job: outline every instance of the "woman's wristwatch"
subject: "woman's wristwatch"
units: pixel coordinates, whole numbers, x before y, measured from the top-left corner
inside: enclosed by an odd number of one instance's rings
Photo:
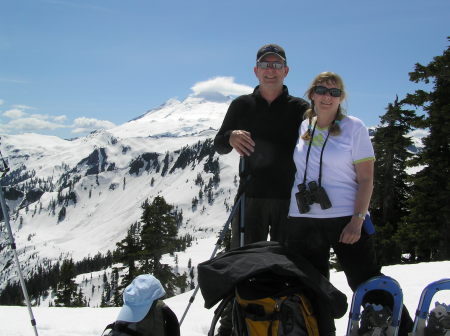
[[[365,214],[361,213],[356,213],[352,216],[354,216],[363,220],[365,219]]]

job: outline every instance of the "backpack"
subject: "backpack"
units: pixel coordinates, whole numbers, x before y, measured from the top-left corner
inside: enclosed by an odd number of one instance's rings
[[[236,286],[235,295],[235,304],[233,310],[233,331],[235,336],[269,336],[319,336],[318,324],[311,304],[309,300],[299,287],[293,286],[287,281],[281,281],[272,276],[268,278],[262,275],[248,279]],[[270,292],[275,293],[270,295]]]
[[[103,332],[101,336],[180,336],[180,330],[178,320],[174,312],[161,300],[155,300],[152,306],[144,319],[138,322],[116,321],[108,325]]]

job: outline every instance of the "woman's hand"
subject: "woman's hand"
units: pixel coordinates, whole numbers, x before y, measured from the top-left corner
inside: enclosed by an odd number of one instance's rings
[[[360,218],[353,216],[351,220],[344,228],[341,233],[340,237],[339,242],[346,244],[353,244],[357,242],[360,238],[361,236],[361,231],[363,220]]]
[[[366,214],[369,204],[373,188],[374,160],[368,160],[355,164],[355,168],[357,177],[358,188],[355,199],[354,213],[359,213]],[[351,220],[344,228],[341,233],[339,242],[346,244],[355,244],[360,238],[363,219],[356,216],[352,216]]]

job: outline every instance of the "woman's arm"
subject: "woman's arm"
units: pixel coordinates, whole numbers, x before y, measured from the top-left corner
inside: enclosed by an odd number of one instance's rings
[[[354,210],[354,214],[361,214],[365,216],[368,210],[369,205],[373,189],[374,161],[375,160],[372,159],[364,161],[355,164],[356,176],[358,187],[356,195]],[[339,241],[346,244],[352,244],[358,241],[361,235],[361,229],[364,219],[354,215],[349,223],[344,228],[341,234]]]

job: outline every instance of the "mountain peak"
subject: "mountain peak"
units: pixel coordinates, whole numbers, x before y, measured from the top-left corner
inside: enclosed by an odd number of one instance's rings
[[[176,137],[197,136],[203,133],[207,130],[219,128],[230,103],[232,99],[217,92],[202,92],[201,94],[188,96],[185,100],[170,99],[160,106],[149,111],[145,114],[124,124],[108,130],[115,136],[120,138],[141,137]]]

